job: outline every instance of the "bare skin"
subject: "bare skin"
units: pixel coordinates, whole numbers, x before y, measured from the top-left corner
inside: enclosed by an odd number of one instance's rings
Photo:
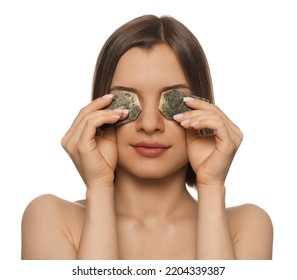
[[[173,51],[166,45],[157,45],[151,50],[134,48],[125,53],[120,60],[116,69],[111,86],[111,94],[116,94],[119,88],[128,88],[137,94],[144,109],[136,120],[113,129],[106,130],[98,139],[95,135],[96,128],[104,123],[113,123],[126,117],[128,112],[121,110],[113,111],[101,110],[111,102],[111,96],[107,95],[92,102],[81,111],[62,140],[62,145],[70,156],[87,186],[86,199],[75,203],[66,201],[51,195],[41,196],[30,203],[24,214],[22,228],[22,259],[271,259],[273,233],[271,221],[265,211],[254,205],[248,204],[226,209],[225,204],[225,180],[233,158],[242,140],[242,134],[238,127],[216,106],[200,100],[185,100],[186,104],[191,107],[192,111],[176,116],[174,121],[165,119],[158,110],[158,102],[164,89],[177,87],[186,93],[190,92],[185,76]],[[185,186],[186,165],[189,161],[198,176],[197,188],[199,195],[199,200],[192,199]],[[139,148],[138,143],[162,143],[164,150],[159,154],[148,154],[147,148]],[[203,138],[197,136],[196,131],[206,127],[216,130],[216,136]]]

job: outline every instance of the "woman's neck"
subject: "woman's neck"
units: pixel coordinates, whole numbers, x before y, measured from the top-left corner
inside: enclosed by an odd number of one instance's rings
[[[185,185],[185,171],[181,170],[165,178],[155,179],[140,178],[127,173],[119,168],[116,175],[115,192],[116,212],[127,217],[134,218],[141,220],[157,218],[158,219],[165,219],[174,215],[183,215],[184,211],[188,211],[188,206],[193,207],[195,201],[188,192]]]

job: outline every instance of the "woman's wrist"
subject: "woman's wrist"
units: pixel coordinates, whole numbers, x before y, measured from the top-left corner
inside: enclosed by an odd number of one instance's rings
[[[104,197],[109,196],[113,196],[114,194],[114,184],[112,183],[108,183],[110,184],[97,184],[89,185],[87,186],[86,195],[86,200],[89,201],[101,199]]]
[[[197,187],[199,199],[199,200],[204,199],[211,199],[212,201],[216,199],[223,201],[225,200],[226,189],[224,184],[217,184],[213,185],[199,184],[198,182]]]

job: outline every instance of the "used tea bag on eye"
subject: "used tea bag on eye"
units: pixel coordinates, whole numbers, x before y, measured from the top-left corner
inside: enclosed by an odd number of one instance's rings
[[[173,89],[162,93],[159,105],[159,109],[165,117],[169,119],[173,119],[173,116],[177,114],[182,113],[189,111],[194,109],[187,106],[183,100],[184,97],[190,97],[202,100],[208,102],[209,102],[207,99],[199,97],[195,95],[188,94],[188,95],[182,92],[175,89]],[[207,129],[207,128],[199,131],[200,135],[203,136],[213,135],[214,133],[215,132],[211,129]]]
[[[182,92],[175,89],[173,89],[162,93],[159,105],[159,109],[167,119],[173,119],[173,116],[177,114],[182,113],[189,111],[194,109],[187,106],[183,100],[184,97],[190,97],[208,102],[209,102],[207,99],[196,96],[197,95],[186,94]]]
[[[119,109],[127,109],[129,110],[129,114],[126,119],[120,120],[114,124],[105,124],[100,127],[101,130],[104,130],[108,128],[113,126],[117,126],[134,120],[136,119],[141,111],[141,107],[140,103],[136,94],[129,92],[122,91],[114,95],[112,103],[103,109],[110,109],[108,110]]]

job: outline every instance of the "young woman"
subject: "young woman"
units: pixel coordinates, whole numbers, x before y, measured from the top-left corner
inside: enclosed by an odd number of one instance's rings
[[[211,79],[206,58],[198,41],[184,25],[170,17],[157,17],[148,15],[131,20],[114,32],[104,45],[98,57],[93,83],[93,101],[81,110],[62,140],[62,145],[73,161],[87,188],[85,201],[69,202],[51,195],[45,195],[37,198],[30,203],[24,214],[22,226],[22,259],[272,259],[272,222],[264,210],[254,205],[243,205],[227,209],[225,205],[225,180],[233,158],[243,138],[240,129],[214,104]],[[112,101],[114,96],[123,91],[133,92],[138,98],[142,109],[137,119],[98,132],[98,128],[107,124],[111,125],[127,118],[130,112],[126,109],[105,109]],[[193,110],[174,115],[173,119],[168,119],[158,110],[162,93],[172,89],[185,93],[184,103]],[[197,188],[198,194],[197,201],[187,192],[186,184]],[[212,129],[215,135],[200,136],[201,129]],[[207,98],[210,102],[186,96],[190,94]]]

